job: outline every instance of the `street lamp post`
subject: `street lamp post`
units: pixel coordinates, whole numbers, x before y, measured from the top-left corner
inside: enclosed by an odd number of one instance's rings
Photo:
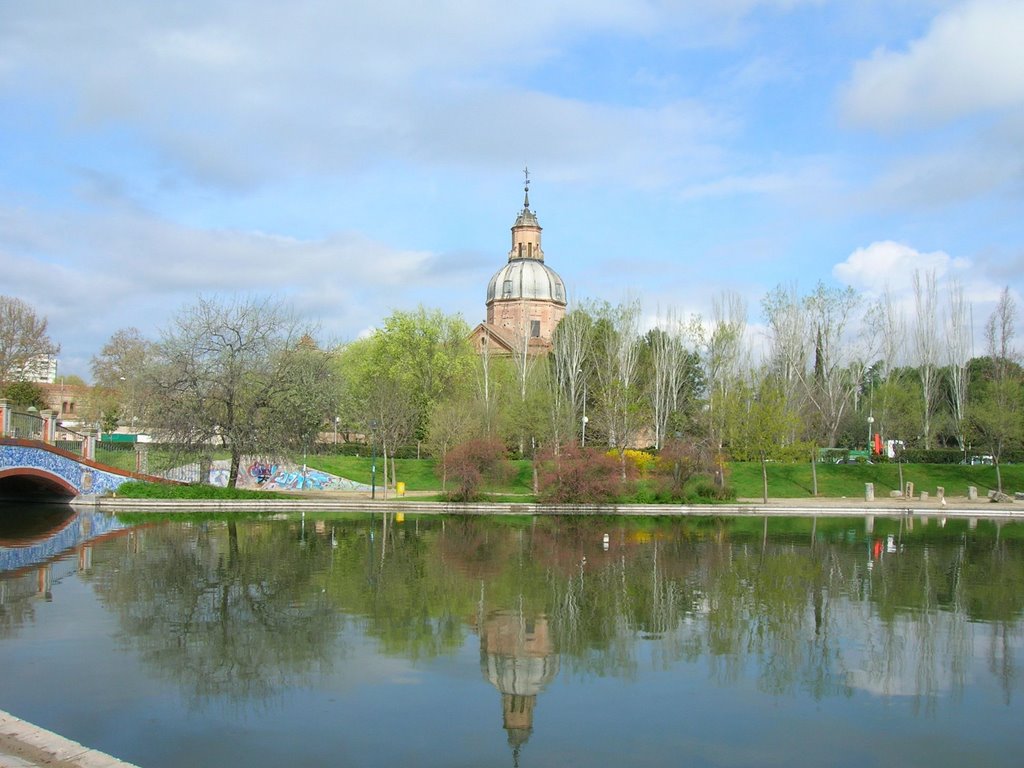
[[[874,422],[874,417],[870,414],[867,420],[868,424],[868,452],[870,457],[872,450],[872,426]]]
[[[334,442],[335,450],[337,449],[338,435],[338,430],[340,418],[339,416],[334,416]]]
[[[583,386],[582,417],[581,420],[581,447],[585,447],[586,426],[589,420],[586,414],[587,397],[586,386],[586,382],[584,379]]]

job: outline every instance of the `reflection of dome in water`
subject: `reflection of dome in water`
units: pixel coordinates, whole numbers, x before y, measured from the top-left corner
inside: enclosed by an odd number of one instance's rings
[[[532,728],[536,697],[558,673],[558,657],[553,648],[546,617],[527,618],[522,613],[513,611],[499,611],[490,615],[481,629],[481,671],[502,695],[503,726],[507,732],[509,744],[513,747],[517,758],[519,749],[529,738]]]

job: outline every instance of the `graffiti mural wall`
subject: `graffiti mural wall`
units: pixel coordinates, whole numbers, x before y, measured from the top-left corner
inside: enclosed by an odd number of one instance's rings
[[[242,462],[238,482],[238,487],[271,491],[304,490],[333,491],[370,491],[369,485],[359,483],[302,465],[250,457]],[[227,460],[219,460],[212,463],[207,483],[222,487],[227,487],[231,467]],[[189,464],[166,473],[167,477],[185,482],[199,482],[199,464]]]

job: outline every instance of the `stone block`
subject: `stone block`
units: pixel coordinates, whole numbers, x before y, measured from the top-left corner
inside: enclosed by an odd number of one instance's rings
[[[978,492],[977,487],[973,486],[968,486],[968,499],[972,501],[976,501],[978,497]]]
[[[865,484],[865,501],[874,501],[875,497],[875,493],[874,484],[870,482]]]

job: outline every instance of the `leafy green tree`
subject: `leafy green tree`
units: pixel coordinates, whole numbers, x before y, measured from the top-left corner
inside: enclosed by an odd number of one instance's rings
[[[468,392],[474,358],[468,340],[469,328],[460,315],[446,315],[439,310],[420,307],[412,312],[397,311],[384,320],[383,326],[373,334],[370,350],[373,375],[391,378],[411,391],[416,415],[414,434],[419,440],[424,437],[431,412],[438,402],[455,394]]]
[[[438,310],[430,310],[420,307],[416,312],[395,312],[370,336],[347,345],[338,353],[337,366],[342,383],[341,411],[348,423],[360,425],[361,431],[381,446],[386,478],[390,458],[394,482],[394,458],[398,449],[413,439],[422,440],[428,436],[431,413],[440,401],[469,397],[475,360],[468,341],[469,329],[460,316],[446,316]]]
[[[796,415],[788,407],[785,393],[777,380],[771,377],[763,376],[756,380],[745,382],[736,389],[740,396],[733,404],[741,409],[734,422],[735,430],[729,445],[734,458],[760,461],[762,473],[763,502],[768,502],[768,490],[767,461],[786,458],[787,435],[793,431]]]
[[[48,408],[44,394],[41,388],[33,382],[25,381],[15,381],[1,387],[2,396],[10,401],[15,406],[23,408],[33,407],[39,410]]]

